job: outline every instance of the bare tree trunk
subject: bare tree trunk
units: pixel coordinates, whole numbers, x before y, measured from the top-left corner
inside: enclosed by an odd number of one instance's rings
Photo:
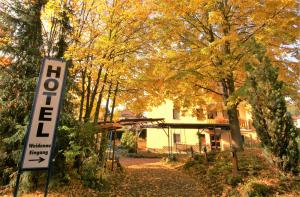
[[[114,93],[114,97],[112,105],[112,109],[110,119],[110,123],[112,123],[113,119],[114,112],[116,101],[116,99],[118,91],[119,82],[117,82]]]
[[[114,122],[113,121],[114,109],[115,109],[116,99],[118,91],[119,82],[117,82],[116,87],[114,93],[114,95],[112,107],[110,119],[110,123]],[[112,166],[111,168],[113,172],[114,159],[115,155],[115,139],[116,131],[114,130],[110,131],[112,132],[113,139],[112,152]]]
[[[236,150],[243,150],[243,144],[242,137],[240,131],[240,127],[239,123],[238,114],[237,106],[231,106],[233,107],[228,107],[227,113],[228,113],[229,122],[230,126],[232,141],[232,147]]]
[[[232,162],[233,166],[232,171],[235,176],[238,172],[238,160],[237,153],[233,148],[232,153]]]
[[[88,122],[90,118],[89,115],[89,105],[90,101],[91,89],[91,75],[89,72],[88,78],[87,91],[86,100],[86,104],[85,113],[84,122]]]
[[[108,71],[106,71],[103,82],[103,84],[99,93],[99,97],[98,98],[96,107],[94,117],[94,124],[97,124],[98,123],[98,119],[99,117],[101,104],[104,90],[105,86],[108,76]]]
[[[99,165],[103,167],[105,165],[105,161],[106,157],[105,155],[107,147],[108,141],[108,129],[103,129],[102,132],[100,144],[99,157]],[[111,83],[109,87],[107,99],[106,104],[104,119],[104,124],[106,124],[109,110],[109,101],[111,93],[112,83]]]
[[[86,68],[82,71],[81,76],[82,74],[81,78],[82,76],[82,83],[81,98],[80,104],[79,115],[79,121],[83,120],[82,119],[83,113],[83,109],[85,97],[85,81],[86,75],[85,77],[86,73]]]
[[[100,81],[102,70],[102,65],[99,70],[98,71],[98,72],[95,85],[90,97],[89,102],[89,104],[87,104],[86,115],[85,115],[87,120],[90,120],[91,113],[93,109],[94,103],[95,98],[98,90],[98,88]]]
[[[230,104],[228,101],[228,100],[231,95],[233,95],[235,87],[234,86],[234,80],[232,75],[231,75],[225,79],[222,80],[223,91],[224,93],[224,100],[228,115],[230,128],[232,141],[232,148],[236,150],[243,150],[243,144],[242,137],[240,131],[240,127],[239,123],[238,114],[237,104]]]
[[[240,128],[238,116],[237,104],[229,104],[228,98],[232,95],[233,95],[235,87],[234,86],[234,80],[232,74],[227,78],[222,80],[222,84],[224,93],[224,100],[228,115],[230,128],[231,136],[232,150],[232,162],[233,168],[232,170],[233,174],[237,174],[238,170],[238,162],[237,151],[239,150],[243,150],[243,144],[242,137],[240,132]]]

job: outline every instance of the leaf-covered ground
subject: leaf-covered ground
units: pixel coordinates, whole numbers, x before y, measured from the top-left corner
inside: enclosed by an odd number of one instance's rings
[[[120,160],[125,170],[124,177],[119,177],[112,181],[112,184],[110,190],[105,192],[96,192],[93,190],[86,189],[79,185],[70,186],[59,188],[54,192],[50,190],[49,197],[68,196],[72,196],[76,197],[83,196],[113,196],[126,197],[147,196],[152,197],[177,196],[192,197],[203,196],[205,192],[195,179],[172,166],[162,162],[160,158],[127,158]],[[22,195],[23,197],[39,196],[43,196],[43,192],[39,191],[38,192]]]
[[[206,192],[206,196],[241,196],[245,197],[260,196],[286,196],[293,197],[300,196],[300,177],[282,173],[269,161],[263,155],[262,149],[258,148],[254,148],[252,149],[248,149],[238,154],[239,162],[239,172],[236,176],[232,174],[231,156],[230,152],[212,153],[209,154],[209,163],[204,162],[203,158],[199,158],[198,160],[192,160],[186,163],[183,168],[183,171],[198,180]]]
[[[122,161],[123,166],[126,166],[127,175],[121,185],[110,194],[112,196],[120,196],[124,197],[137,196],[155,196],[159,197],[164,196],[184,196],[188,197],[199,196],[203,196],[205,192],[195,179],[186,174],[179,170],[177,170],[173,167],[161,161],[161,159],[138,158],[130,158]]]
[[[64,196],[71,197],[103,197],[111,196],[120,197],[128,197],[149,196],[170,197],[181,196],[185,197],[228,196],[284,196],[293,197],[300,196],[300,177],[285,175],[279,171],[263,157],[261,149],[249,149],[239,154],[239,166],[240,170],[238,175],[233,176],[231,171],[230,152],[209,153],[209,163],[205,163],[202,157],[197,160],[188,159],[187,155],[181,157],[179,162],[171,163],[166,163],[160,158],[122,158],[121,163],[124,168],[124,173],[114,175],[108,179],[110,188],[105,191],[99,192],[91,189],[84,188],[80,182],[73,182],[68,186],[63,186],[56,188],[51,188],[49,197],[60,197]],[[43,196],[42,190],[37,192],[21,195],[24,197]],[[11,196],[11,191],[7,190],[0,190],[0,196]]]

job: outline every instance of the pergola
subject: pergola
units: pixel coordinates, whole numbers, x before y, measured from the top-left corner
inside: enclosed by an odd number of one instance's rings
[[[98,128],[101,129],[106,129],[115,132],[123,126],[129,125],[130,126],[134,126],[138,125],[139,127],[144,129],[148,128],[152,128],[163,129],[164,132],[168,138],[168,156],[171,157],[173,156],[172,148],[172,129],[197,129],[200,134],[205,129],[211,130],[215,132],[217,130],[216,129],[224,131],[230,131],[230,126],[229,124],[199,123],[166,123],[164,122],[165,118],[135,118],[133,119],[124,119],[120,120],[116,123],[109,123],[99,122],[98,124]],[[115,147],[115,138],[113,139],[112,160],[112,169],[113,171],[114,164],[115,150],[114,145]],[[199,132],[201,128],[201,132]],[[138,137],[140,134],[139,132]],[[205,154],[206,156],[206,151]]]
[[[114,135],[117,130],[122,128],[122,126],[127,126],[125,125],[133,126],[137,125],[141,127],[141,128],[145,128],[153,126],[160,124],[164,122],[164,118],[136,118],[134,119],[122,119],[115,123],[99,122],[97,128],[100,130],[107,130],[111,131],[110,140],[112,144],[112,165],[111,167],[112,171],[114,167],[115,149],[115,136],[112,140],[112,135]],[[135,134],[138,136],[139,136],[141,131],[138,133]]]
[[[229,124],[218,124],[200,123],[194,124],[196,123],[166,123],[164,122],[164,118],[137,118],[135,119],[125,119],[118,121],[119,124],[124,125],[139,125],[141,129],[142,128],[152,128],[163,129],[164,132],[168,138],[168,153],[170,157],[173,153],[172,152],[172,129],[198,129],[198,131],[202,130],[202,131],[206,129],[211,130],[215,132],[217,130],[216,129],[225,131],[229,131],[231,129],[230,128]]]

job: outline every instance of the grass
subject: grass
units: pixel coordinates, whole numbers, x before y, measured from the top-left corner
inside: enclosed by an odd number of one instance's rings
[[[239,172],[236,176],[232,174],[231,152],[213,152],[208,154],[209,162],[205,164],[203,156],[200,156],[198,160],[191,160],[185,163],[182,170],[199,180],[209,195],[214,196],[289,196],[300,196],[300,180],[299,176],[295,176],[284,174],[277,169],[263,157],[261,149],[257,148],[253,149],[246,149],[245,151],[238,153],[239,165]]]

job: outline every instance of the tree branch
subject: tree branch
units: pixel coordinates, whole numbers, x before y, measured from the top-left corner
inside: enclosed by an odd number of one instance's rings
[[[203,89],[216,94],[222,96],[223,96],[223,93],[218,92],[212,89],[202,86],[198,84],[195,84],[195,86]]]

